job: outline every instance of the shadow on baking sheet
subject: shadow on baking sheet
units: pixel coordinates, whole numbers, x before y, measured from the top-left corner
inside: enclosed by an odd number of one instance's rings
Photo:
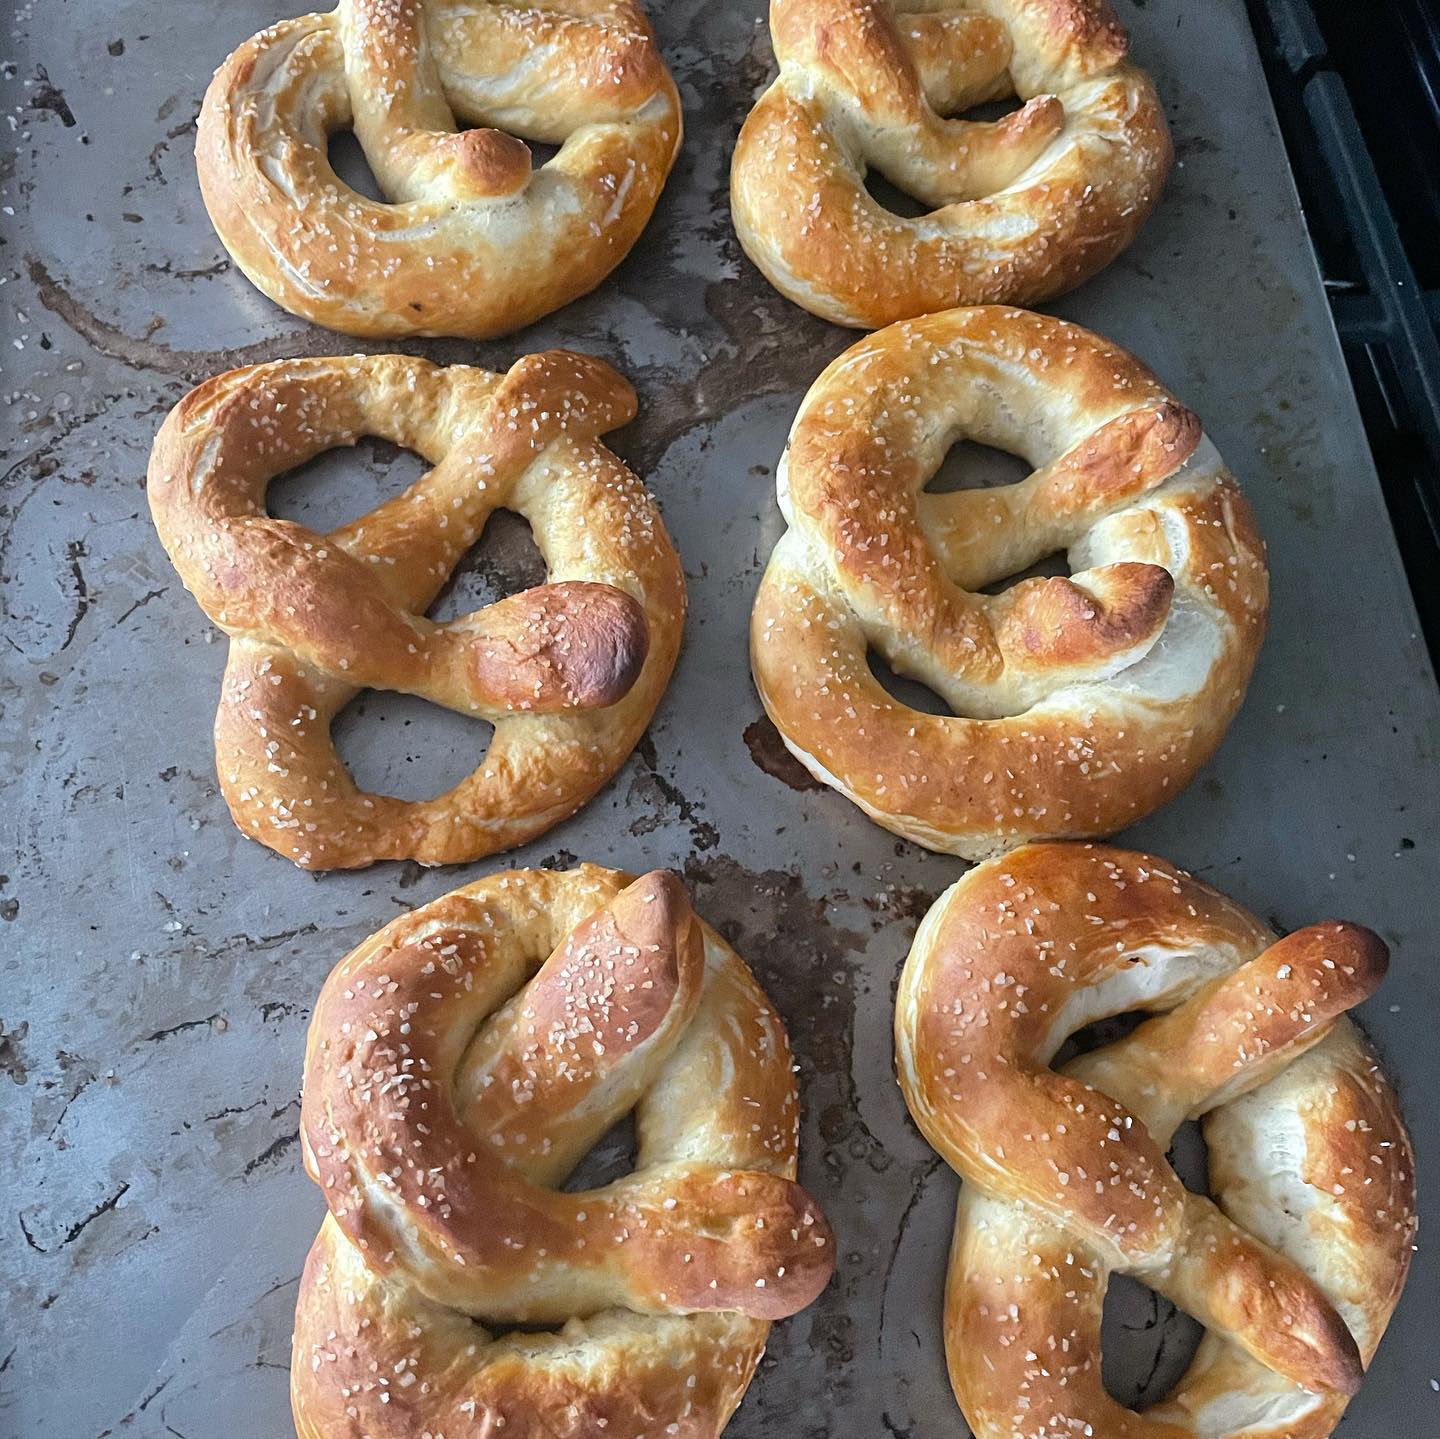
[[[867,661],[873,677],[890,696],[909,708],[927,714],[948,716],[955,713],[947,702],[937,693],[921,682],[896,673],[877,650],[872,647],[867,652]]]
[[[879,171],[872,168],[865,175],[865,187],[871,198],[889,213],[905,218],[914,218],[930,213],[930,207],[912,197],[892,183]]]

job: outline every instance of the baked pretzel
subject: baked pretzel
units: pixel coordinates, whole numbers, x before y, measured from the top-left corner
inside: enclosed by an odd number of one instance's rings
[[[678,149],[682,126],[678,95],[642,9],[634,0],[560,0],[532,6],[483,0],[341,0],[334,11],[283,21],[248,40],[219,68],[205,96],[197,131],[197,166],[206,208],[225,247],[248,278],[284,309],[331,328],[362,336],[453,335],[481,338],[516,329],[593,289],[630,250],[650,216]],[[329,136],[352,126],[388,204],[372,201],[340,181],[327,158]],[[530,149],[517,135],[561,147],[550,161],[533,170]]]
[[[846,794],[882,825],[921,844],[978,860],[1030,839],[1109,834],[1174,796],[1214,749],[1241,702],[1265,628],[1268,572],[1250,511],[1199,423],[1131,356],[1077,326],[1018,310],[961,309],[890,327],[853,345],[820,375],[803,401],[777,474],[780,507],[790,527],[775,548],[754,605],[750,649],[759,694],[788,747],[816,777]],[[967,438],[1023,456],[1035,469],[1021,484],[932,495],[923,491],[953,442]],[[924,681],[955,713],[924,714],[890,697],[866,662],[872,646],[896,672]],[[1025,579],[995,594],[988,588],[1065,549],[1072,577]]]
[[[1169,134],[1151,80],[1125,60],[1128,38],[1106,0],[771,0],[769,25],[780,71],[741,129],[732,166],[732,213],[743,248],[775,287],[796,303],[835,323],[869,328],[953,306],[997,302],[1031,304],[1064,292],[1097,273],[1129,245],[1154,207],[1173,159]],[[870,168],[932,209],[916,218],[900,217],[872,198],[864,181]],[[953,118],[976,104],[1016,95],[1026,103],[994,124]]]
[[[1046,844],[1030,846],[973,870],[942,896],[923,921],[901,977],[896,1010],[897,1070],[907,1105],[927,1139],[962,1178],[945,1298],[945,1345],[954,1392],[976,1439],[1242,1439],[1320,1439],[1332,1431],[1380,1340],[1404,1284],[1415,1229],[1413,1155],[1393,1092],[1368,1045],[1344,1014],[1377,988],[1387,965],[1387,948],[1373,932],[1341,921],[1312,925],[1278,940],[1252,914],[1161,860],[1117,849]],[[1111,1273],[1131,1274],[1202,1322],[1208,1331],[1189,1370],[1164,1402],[1137,1413],[1113,1401],[1102,1384],[1100,1341],[1103,1302]],[[1213,1201],[1184,1187],[1164,1157],[1178,1126],[1203,1115]],[[1136,1009],[1154,1015],[1126,1037],[1051,1070],[1056,1051],[1082,1025]]]
[[[232,641],[215,728],[221,790],[239,829],[306,868],[350,868],[401,857],[432,864],[468,861],[524,842],[580,808],[621,765],[645,728],[673,669],[683,626],[686,594],[680,564],[653,503],[628,469],[597,437],[634,417],[637,399],[629,385],[604,362],[560,350],[521,358],[506,375],[398,356],[302,359],[238,369],[201,384],[174,408],[156,439],[149,470],[149,498],[159,535],[188,590]],[[449,792],[421,803],[359,791],[334,750],[330,722],[362,686],[408,692],[496,725],[482,765]],[[404,493],[325,536],[266,514],[264,496],[272,477],[369,433],[416,451],[435,466]],[[552,581],[441,625],[423,617],[493,511],[503,506],[528,519]]]
[[[316,1004],[307,1046],[302,1127],[304,1161],[330,1208],[300,1280],[292,1369],[292,1406],[301,1439],[603,1436],[607,1439],[716,1436],[745,1392],[772,1322],[815,1299],[834,1269],[834,1245],[822,1214],[795,1182],[799,1102],[784,1027],[742,960],[693,914],[678,880],[662,871],[638,879],[586,865],[572,872],[522,871],[488,877],[394,921],[357,948],[333,971]],[[633,1109],[638,1143],[635,1171],[600,1188],[561,1188],[597,1139]],[[547,1326],[543,1332],[496,1332],[514,1324]]]

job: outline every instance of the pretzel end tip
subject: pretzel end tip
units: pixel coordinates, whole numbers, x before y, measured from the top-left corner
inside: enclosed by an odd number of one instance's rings
[[[571,684],[576,706],[601,708],[616,704],[630,692],[642,672],[649,648],[649,627],[643,607],[631,595],[608,585],[586,585],[578,616],[583,638],[575,653]]]

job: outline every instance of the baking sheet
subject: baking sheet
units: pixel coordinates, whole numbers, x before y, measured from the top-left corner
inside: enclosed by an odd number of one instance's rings
[[[746,673],[746,619],[761,566],[780,530],[772,472],[801,393],[823,364],[853,339],[781,300],[739,254],[728,220],[725,175],[735,132],[772,64],[760,4],[680,0],[651,9],[686,103],[687,142],[655,220],[638,248],[600,292],[521,334],[489,345],[422,341],[413,351],[504,368],[516,354],[558,343],[604,355],[637,383],[642,416],[613,442],[656,491],[687,567],[693,612],[678,673],[646,739],[616,780],[578,817],[509,857],[440,872],[403,864],[315,878],[237,836],[216,791],[209,731],[226,647],[177,582],[150,526],[142,485],[150,441],[165,411],[194,383],[235,363],[366,348],[277,311],[233,269],[207,223],[193,173],[193,121],[209,74],[231,47],[285,10],[273,0],[178,6],[159,0],[51,0],[12,9],[0,93],[4,140],[0,377],[10,437],[0,471],[0,1065],[6,1333],[0,1352],[0,1434],[270,1437],[288,1432],[287,1368],[295,1285],[323,1203],[299,1167],[296,1096],[308,1006],[339,955],[397,912],[497,867],[585,860],[684,871],[698,907],[754,965],[790,1024],[806,1103],[802,1176],[840,1233],[840,1272],[814,1308],[779,1328],[730,1435],[962,1435],[945,1379],[938,1317],[955,1182],[910,1125],[891,1073],[891,992],[917,919],[961,865],[897,841],[785,762]],[[1117,0],[1139,60],[1154,72],[1174,127],[1180,161],[1157,214],[1132,250],[1096,281],[1049,308],[1133,348],[1204,421],[1252,500],[1271,548],[1274,622],[1248,702],[1219,754],[1178,802],[1123,836],[1190,867],[1284,928],[1336,914],[1372,924],[1393,946],[1391,978],[1360,1015],[1398,1081],[1424,1171],[1437,1151],[1434,899],[1439,702],[1305,235],[1240,0]],[[387,695],[344,717],[342,746],[364,782],[418,796],[470,771],[483,741],[465,720]],[[1440,1423],[1437,1267],[1423,1239],[1407,1293],[1343,1434],[1359,1439]],[[323,525],[360,512],[417,472],[410,457],[367,445],[278,488],[279,511]],[[1187,1329],[1133,1294],[1115,1331],[1118,1372],[1163,1383],[1183,1361]],[[484,542],[445,612],[536,575],[515,528]]]

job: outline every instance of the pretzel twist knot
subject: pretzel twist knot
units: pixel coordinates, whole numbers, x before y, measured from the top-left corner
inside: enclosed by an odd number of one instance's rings
[[[570,873],[531,871],[489,877],[393,922],[345,958],[327,981],[314,1011],[307,1048],[302,1130],[306,1168],[324,1190],[329,1213],[305,1268],[297,1308],[292,1396],[298,1432],[307,1439],[359,1432],[380,1439],[435,1435],[716,1435],[739,1401],[758,1362],[770,1321],[796,1313],[822,1290],[834,1267],[833,1238],[814,1203],[795,1183],[799,1103],[783,1026],[742,961],[693,915],[678,880],[661,871],[636,880],[588,865]],[[635,1171],[600,1188],[560,1189],[601,1135],[633,1109],[638,1140]],[[490,1329],[518,1323],[551,1327],[548,1332],[494,1335]]]
[[[1031,304],[1058,294],[1097,273],[1131,242],[1156,202],[1173,158],[1162,110],[1148,76],[1126,62],[1126,34],[1105,0],[771,0],[770,27],[780,75],[758,101],[740,133],[732,168],[731,197],[737,233],[747,253],[776,288],[800,305],[835,323],[869,328],[959,305],[999,302]],[[928,207],[931,213],[906,218],[885,209],[865,188],[870,168]],[[994,123],[953,118],[974,105],[1014,95],[1025,104]]]
[[[821,780],[836,787],[887,828],[932,848],[981,859],[1028,839],[1109,834],[1173,796],[1215,748],[1240,703],[1264,632],[1267,586],[1264,552],[1247,505],[1197,420],[1130,356],[1083,329],[1028,312],[976,307],[895,325],[853,345],[819,376],[802,404],[777,474],[780,507],[790,527],[774,550],[755,602],[751,633],[752,666],[763,703],[791,751]],[[1018,485],[924,492],[952,443],[967,438],[1023,456],[1035,471]],[[928,684],[954,713],[923,713],[892,697],[868,667],[871,646],[897,672]],[[1024,579],[995,594],[996,583],[1067,550],[1071,576]]]
[[[1404,1283],[1415,1225],[1412,1152],[1391,1087],[1346,1012],[1376,989],[1388,963],[1384,943],[1351,923],[1317,923],[1279,940],[1236,904],[1157,859],[1101,846],[1032,845],[972,870],[940,899],[922,923],[902,976],[896,1010],[897,1068],[906,1103],[927,1139],[963,1178],[945,1297],[945,1342],[954,1391],[977,1439],[1068,1439],[1090,1433],[1112,1439],[1320,1439],[1331,1431],[1380,1339]],[[1137,1414],[1108,1397],[1100,1371],[1101,1314],[1110,1273],[1130,1273],[1200,1320],[1208,1332],[1189,1371],[1165,1402]],[[1186,1189],[1164,1157],[1180,1124],[1203,1116],[1213,1200]],[[1137,1009],[1154,1015],[1131,1033],[1054,1071],[1049,1064],[1071,1033],[1097,1020]]]
[[[350,334],[489,336],[521,327],[594,288],[630,250],[651,214],[681,141],[679,96],[640,5],[629,0],[577,0],[534,7],[488,0],[342,0],[331,13],[305,15],[263,30],[235,51],[213,77],[198,120],[197,161],[204,200],[220,238],[245,274],[269,297],[295,314]],[[352,127],[388,203],[375,202],[348,187],[331,168],[327,146],[332,133]],[[535,171],[529,149],[517,134],[561,149]]]
[[[599,436],[634,417],[635,393],[615,371],[593,358],[552,350],[521,359],[506,375],[394,356],[283,361],[230,372],[198,386],[166,418],[150,459],[149,494],[159,535],[188,589],[231,641],[216,726],[217,765],[223,794],[240,829],[306,868],[354,867],[389,857],[434,864],[465,861],[520,843],[574,812],[619,768],[644,729],[674,666],[686,605],[681,567],[651,499]],[[329,725],[340,709],[363,687],[404,691],[495,725],[482,765],[446,795],[410,803],[359,790],[335,752]],[[368,433],[417,451],[435,466],[402,494],[325,536],[265,513],[265,491],[273,476]],[[503,506],[528,518],[551,581],[444,624],[423,617],[492,514]]]

